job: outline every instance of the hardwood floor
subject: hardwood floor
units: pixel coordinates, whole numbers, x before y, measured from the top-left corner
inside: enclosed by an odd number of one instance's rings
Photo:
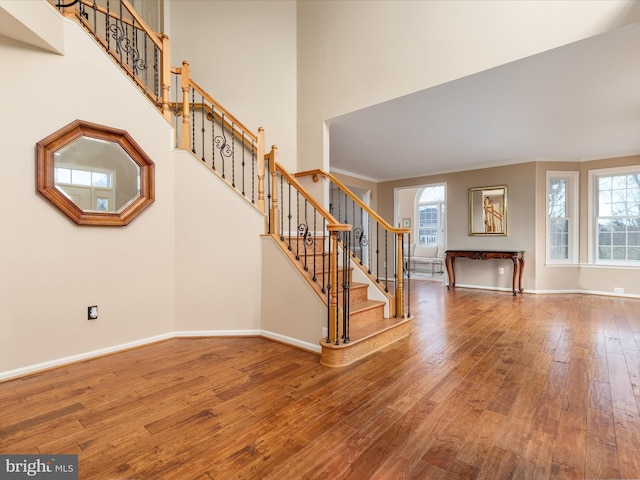
[[[259,338],[222,338],[176,339],[60,368],[28,377],[0,383],[0,453],[78,453],[80,479],[404,479],[489,479],[640,478],[640,300],[578,295],[526,295],[514,297],[509,293],[466,290],[447,291],[440,282],[412,281],[413,334],[355,365],[336,370],[321,366],[317,355]]]

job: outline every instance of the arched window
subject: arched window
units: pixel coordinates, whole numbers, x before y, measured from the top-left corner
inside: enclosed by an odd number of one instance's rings
[[[416,208],[418,243],[420,245],[445,245],[445,186],[443,185],[434,185],[423,188],[416,197]]]

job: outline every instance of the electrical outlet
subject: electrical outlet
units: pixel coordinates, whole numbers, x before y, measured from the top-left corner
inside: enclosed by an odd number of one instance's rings
[[[615,287],[614,289],[614,293],[624,293],[624,288],[619,287]]]
[[[498,272],[500,275],[504,274],[504,269],[503,267],[499,267]]]
[[[88,320],[93,320],[98,319],[98,307],[97,305],[95,306],[88,306]]]

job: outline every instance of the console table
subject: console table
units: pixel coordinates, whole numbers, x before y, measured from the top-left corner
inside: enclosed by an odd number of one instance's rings
[[[455,272],[455,259],[458,257],[469,258],[475,260],[502,259],[511,259],[513,263],[512,291],[514,296],[519,293],[523,293],[522,282],[522,278],[524,266],[524,251],[497,251],[475,250],[446,250],[445,255],[445,262],[449,279],[448,288],[454,288],[456,283]],[[518,287],[516,290],[516,278],[518,278]]]

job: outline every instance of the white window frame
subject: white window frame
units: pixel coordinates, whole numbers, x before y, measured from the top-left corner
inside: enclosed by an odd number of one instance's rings
[[[578,263],[578,244],[579,212],[578,208],[579,202],[579,171],[547,171],[546,176],[545,214],[546,222],[546,263],[550,265],[564,265],[568,264],[573,265]],[[568,223],[568,254],[566,259],[559,259],[551,258],[551,218],[549,215],[549,186],[551,180],[566,180],[566,211]]]
[[[446,232],[446,183],[437,183],[433,184],[424,185],[418,189],[418,192],[415,198],[414,213],[415,222],[414,231],[416,239],[415,244],[420,245],[420,205],[430,205],[437,206],[438,228],[436,244],[440,245],[444,248]],[[443,191],[443,196],[442,200],[431,202],[421,203],[420,200],[424,190],[433,187],[442,187]]]
[[[596,228],[596,208],[598,200],[597,195],[598,195],[597,180],[599,176],[616,175],[636,174],[640,173],[640,165],[632,165],[628,166],[590,170],[589,175],[588,210],[588,263],[596,265],[602,265],[634,267],[640,267],[640,261],[617,260],[609,260],[605,261],[597,259],[596,250],[598,245],[596,236],[598,235]]]

